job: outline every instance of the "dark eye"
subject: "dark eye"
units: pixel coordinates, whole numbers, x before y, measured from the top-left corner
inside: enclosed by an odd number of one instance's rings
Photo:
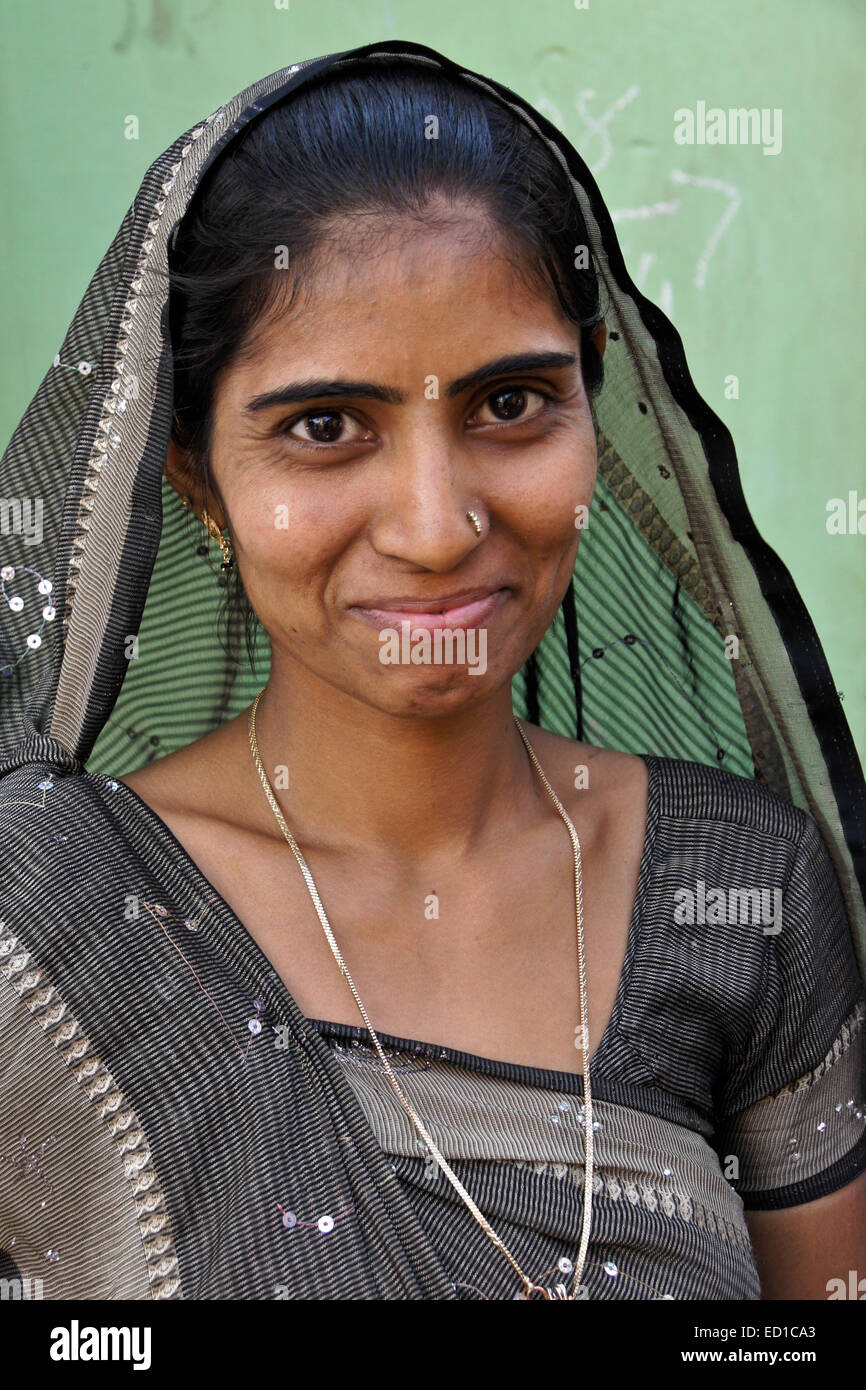
[[[343,412],[338,411],[326,410],[309,413],[297,419],[284,432],[307,443],[328,444],[343,442],[345,428]],[[301,429],[304,433],[297,433]]]
[[[551,398],[537,389],[518,386],[504,386],[490,394],[484,401],[479,409],[489,408],[498,422],[506,423],[510,421],[533,418],[542,412]],[[543,402],[542,409],[527,413],[530,397],[536,397]]]

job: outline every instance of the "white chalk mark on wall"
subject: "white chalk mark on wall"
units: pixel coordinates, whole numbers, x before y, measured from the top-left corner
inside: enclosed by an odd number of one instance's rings
[[[679,200],[673,200],[634,208],[614,210],[611,215],[613,222],[631,220],[646,220],[661,215],[671,215],[676,213],[680,207]]]
[[[587,110],[587,103],[596,99],[596,92],[591,89],[586,89],[579,93],[575,102],[578,113],[583,121],[587,134],[587,139],[591,136],[597,136],[601,138],[602,150],[600,158],[594,162],[586,161],[594,175],[606,166],[613,154],[613,145],[608,127],[614,116],[631,104],[640,93],[640,87],[632,85],[608,107],[600,118],[594,119]],[[582,152],[586,141],[582,141],[578,146]]]
[[[705,289],[708,266],[725,231],[739,210],[741,203],[741,195],[739,189],[719,179],[688,174],[684,171],[676,169],[669,175],[675,183],[692,185],[721,193],[729,199],[728,203],[718,220],[697,262],[694,284],[699,289]]]
[[[640,257],[634,277],[635,283],[639,289],[643,290],[647,277],[657,258],[655,252],[644,252]],[[673,284],[668,280],[663,280],[657,299],[659,306],[667,316],[671,317],[673,310]]]
[[[627,209],[613,210],[611,215],[614,223],[622,221],[645,221],[653,217],[675,215],[680,209],[679,199]],[[674,302],[674,289],[671,281],[664,278],[657,293],[652,296],[667,317],[672,318]],[[646,251],[640,254],[636,270],[633,276],[635,283],[639,289],[644,290],[648,274],[656,262],[656,253]],[[622,243],[623,258],[630,256],[629,249]]]
[[[617,153],[612,132],[614,119],[634,103],[640,94],[640,86],[632,83],[598,115],[593,115],[589,107],[598,100],[595,89],[582,89],[572,101],[583,124],[583,129],[573,141],[595,177]],[[742,198],[740,189],[717,178],[692,174],[675,167],[667,175],[676,186],[694,188],[712,195],[715,201],[720,194],[726,202],[694,264],[693,284],[700,292],[706,288],[710,264],[723,237],[740,209]],[[635,285],[652,298],[669,318],[673,318],[674,286],[670,278],[655,282],[650,293],[647,282],[653,270],[659,270],[657,253],[640,246],[633,248],[621,241],[621,249],[628,265],[636,257]],[[688,212],[678,195],[636,206],[611,210],[613,223],[647,223],[659,217],[677,217]],[[562,132],[567,133],[567,122],[561,109],[549,95],[543,94],[534,103]],[[597,154],[593,161],[588,156],[590,148]],[[687,267],[690,259],[687,253],[685,261]]]

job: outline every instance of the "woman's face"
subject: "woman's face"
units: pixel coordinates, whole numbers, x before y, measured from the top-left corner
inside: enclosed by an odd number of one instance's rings
[[[210,511],[229,531],[246,593],[271,640],[273,679],[292,679],[297,667],[374,708],[398,716],[454,713],[509,683],[553,620],[572,573],[579,539],[576,508],[589,507],[596,479],[596,445],[588,398],[581,380],[579,331],[540,290],[532,288],[494,247],[492,229],[469,209],[464,222],[447,230],[397,224],[374,255],[343,238],[309,277],[296,305],[255,332],[252,355],[225,370],[216,395],[211,466],[225,509]],[[444,641],[436,658],[434,626],[457,632],[462,622],[466,647]],[[491,600],[469,608],[459,595],[493,595]],[[428,660],[403,660],[423,647],[428,632]],[[482,527],[478,536],[467,511],[474,511]],[[507,358],[539,359],[508,367]]]

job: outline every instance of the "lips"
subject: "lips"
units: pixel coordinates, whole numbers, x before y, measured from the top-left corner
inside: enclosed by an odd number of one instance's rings
[[[493,616],[501,606],[508,593],[507,589],[477,589],[435,599],[411,599],[407,598],[377,599],[370,604],[352,606],[349,611],[362,620],[378,628],[397,628],[406,621],[414,628],[469,628],[478,626]]]

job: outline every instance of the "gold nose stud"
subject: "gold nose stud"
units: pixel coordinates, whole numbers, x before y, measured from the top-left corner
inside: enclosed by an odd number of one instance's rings
[[[474,527],[476,536],[480,536],[482,532],[482,527],[475,510],[469,510],[466,514],[467,518],[470,520]]]

